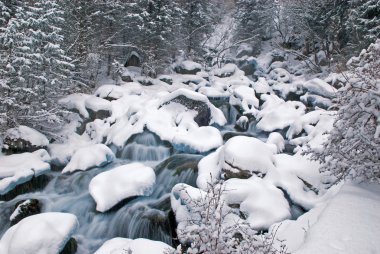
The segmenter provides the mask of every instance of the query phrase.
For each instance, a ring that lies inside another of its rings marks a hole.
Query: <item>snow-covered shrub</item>
[[[337,114],[337,118],[334,124],[334,128],[330,134],[330,138],[325,142],[325,149],[319,152],[315,152],[314,157],[325,163],[321,171],[329,171],[340,180],[347,178],[352,178],[363,180],[380,181],[380,70],[380,40],[378,39],[375,43],[370,45],[368,50],[363,50],[359,57],[352,58],[348,63],[350,70],[347,77],[348,81],[347,85],[339,90],[336,105],[339,109]]]
[[[187,218],[181,222],[186,224],[177,229],[178,238],[181,243],[173,254],[196,254],[200,253],[205,254],[230,254],[234,253],[245,254],[286,254],[286,246],[279,243],[280,249],[275,249],[273,243],[278,240],[275,239],[275,234],[260,235],[248,222],[241,218],[238,209],[228,206],[223,197],[227,190],[223,182],[217,182],[213,184],[209,184],[206,191],[198,190],[193,187],[181,185],[173,188],[174,192],[173,196],[180,195],[181,205],[185,204],[187,211],[187,216],[183,214],[184,210],[176,209],[179,217]]]

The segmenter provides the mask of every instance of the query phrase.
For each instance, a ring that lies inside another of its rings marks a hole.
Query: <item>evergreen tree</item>
[[[15,17],[10,19],[2,34],[1,39],[3,45],[7,51],[3,65],[4,76],[6,81],[6,99],[4,103],[7,111],[7,127],[11,127],[18,124],[25,124],[42,130],[48,132],[58,125],[62,120],[60,116],[62,112],[57,105],[56,100],[70,89],[68,79],[72,65],[69,63],[70,59],[65,54],[61,47],[63,39],[60,26],[63,21],[62,12],[57,4],[53,1],[36,1],[34,4],[22,6],[16,9]]]

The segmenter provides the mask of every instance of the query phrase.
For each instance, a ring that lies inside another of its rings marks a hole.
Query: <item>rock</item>
[[[167,103],[165,104],[169,104],[171,102],[179,103],[180,104],[191,110],[194,110],[198,112],[198,113],[194,119],[194,120],[200,127],[203,126],[208,126],[211,120],[211,111],[207,104],[204,102],[191,99],[183,95],[179,95]]]
[[[253,58],[252,57],[245,60],[239,62],[239,69],[243,71],[245,71],[244,72],[246,76],[251,75],[255,74],[254,73],[257,69],[257,61]]]
[[[88,113],[89,117],[89,119],[93,120],[98,119],[104,119],[110,117],[112,112],[111,105],[110,101],[107,100],[99,97],[94,96],[89,98],[85,101],[85,107]]]
[[[154,79],[141,77],[136,80],[142,85],[145,86],[150,86],[154,85],[154,81],[152,80]]]
[[[241,44],[238,49],[237,52],[236,58],[241,58],[245,56],[252,56],[254,51],[251,45],[245,44]]]
[[[175,66],[174,69],[175,72],[181,74],[190,74],[195,75],[197,72],[201,71],[202,67],[200,64],[190,61],[183,61],[183,62]]]
[[[130,74],[124,73],[123,72],[120,77],[123,82],[133,82],[132,76]]]
[[[243,131],[247,131],[249,126],[249,120],[247,116],[241,116],[236,122],[235,128],[238,130]]]
[[[163,82],[169,84],[167,85],[171,85],[173,84],[173,80],[170,76],[164,75],[163,75],[159,77],[159,80]]]
[[[58,254],[72,254],[76,253],[78,245],[76,240],[74,239],[76,238],[70,238],[70,239],[66,244],[62,251]]]
[[[277,50],[273,50],[271,54],[272,58],[271,65],[274,62],[284,62],[286,60],[286,56],[284,52]]]
[[[41,206],[38,200],[36,199],[30,199],[26,200],[22,200],[16,203],[14,212],[12,214],[10,218],[11,224],[11,225],[15,225],[16,224],[23,219],[29,216],[41,213]]]
[[[284,69],[280,68],[275,68],[277,69],[273,69],[269,74],[269,77],[273,80],[283,83],[287,83],[291,82],[291,76],[289,72]]]
[[[6,153],[14,153],[33,152],[42,149],[46,148],[49,143],[49,141],[46,136],[42,134],[36,130],[26,126],[20,125],[20,126],[13,128],[7,130],[3,142],[3,151]]]

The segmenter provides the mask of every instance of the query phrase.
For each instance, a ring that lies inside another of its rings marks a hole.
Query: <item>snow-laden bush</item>
[[[180,196],[176,203],[186,207],[187,211],[180,208],[175,208],[177,217],[184,219],[181,226],[177,229],[178,238],[181,243],[173,254],[236,254],[286,254],[286,246],[281,243],[277,245],[280,249],[275,248],[274,242],[279,240],[275,239],[275,233],[271,234],[261,234],[254,229],[249,223],[244,220],[244,215],[239,213],[239,209],[229,206],[225,201],[223,195],[228,191],[223,182],[217,182],[213,184],[209,184],[207,190],[203,191],[192,187],[183,185],[173,188],[174,196]]]
[[[380,181],[380,38],[375,43],[370,45],[368,50],[363,50],[359,57],[352,58],[348,63],[350,70],[347,76],[347,85],[339,90],[336,105],[338,109],[337,116],[334,126],[329,139],[325,144],[325,149],[321,151],[314,151],[314,157],[325,163],[321,171],[328,171],[337,177],[338,181],[343,179],[350,178],[361,180]]]

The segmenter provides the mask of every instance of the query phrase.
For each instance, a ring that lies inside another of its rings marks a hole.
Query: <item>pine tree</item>
[[[4,76],[6,80],[6,86],[7,92],[5,103],[5,107],[7,111],[7,126],[11,127],[18,124],[25,124],[42,130],[48,132],[58,125],[62,120],[60,116],[62,112],[57,105],[56,100],[61,96],[69,89],[68,77],[72,66],[69,62],[70,60],[61,48],[62,38],[60,26],[63,21],[62,16],[62,12],[57,4],[53,1],[38,1],[31,5],[20,6],[16,10],[15,17],[10,19],[1,36],[1,40],[7,51],[3,66]]]

